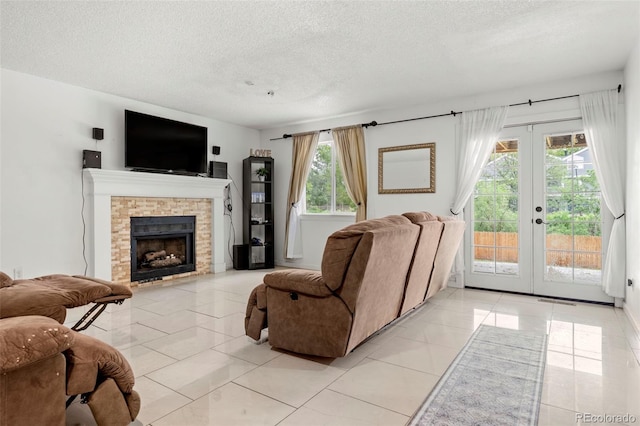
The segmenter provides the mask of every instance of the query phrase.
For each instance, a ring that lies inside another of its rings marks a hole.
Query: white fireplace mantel
[[[93,219],[88,225],[89,235],[93,236],[92,252],[88,253],[89,275],[111,281],[111,197],[118,196],[162,198],[199,198],[212,200],[211,225],[212,269],[214,273],[225,271],[226,267],[224,259],[224,188],[232,182],[227,179],[221,179],[116,170],[93,169],[83,169],[83,176],[85,187],[85,193],[88,199],[87,216]]]

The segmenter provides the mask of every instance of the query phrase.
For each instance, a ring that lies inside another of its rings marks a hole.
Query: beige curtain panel
[[[338,157],[344,176],[346,189],[352,201],[357,205],[356,218],[356,222],[366,219],[367,214],[366,210],[367,200],[367,184],[366,163],[364,133],[361,125],[357,126],[334,129],[332,133]]]
[[[284,255],[286,259],[302,258],[302,247],[300,233],[300,213],[301,215],[300,203],[310,168],[318,144],[319,132],[305,134],[293,135],[292,162],[292,170],[290,179],[287,206],[287,212],[285,228]]]

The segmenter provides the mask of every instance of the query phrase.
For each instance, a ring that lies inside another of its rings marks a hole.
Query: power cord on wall
[[[231,239],[233,234],[233,244],[235,244],[235,228],[233,222],[232,209],[233,211],[232,202],[232,198],[230,184],[225,187],[226,194],[224,200],[224,215],[229,217],[230,223],[228,240],[227,245],[229,255],[233,263],[233,256],[231,248]]]
[[[233,209],[232,204],[232,192],[231,185],[226,186],[226,194],[224,204],[224,214],[230,218],[230,223],[228,243],[228,251],[232,261],[233,262],[234,257],[232,251],[232,245],[236,244],[236,233],[233,221],[232,212]],[[227,176],[231,181],[231,182],[235,188],[242,203],[243,208],[247,208],[242,193],[235,183],[235,179],[227,172]],[[231,242],[231,237],[233,234],[233,244]]]
[[[243,197],[243,194],[237,186],[234,179],[233,178],[229,173],[227,173],[227,177],[230,179],[238,194],[242,202],[243,209],[248,209],[249,207],[247,206]]]
[[[83,226],[82,235],[82,253],[83,259],[85,266],[83,275],[87,276],[88,267],[88,263],[86,255],[86,223],[84,215],[85,202],[84,185],[84,167],[80,169],[81,187],[81,195],[82,201],[81,210],[82,228]],[[97,128],[93,128],[93,136],[95,143],[95,151],[99,150],[98,149],[98,141],[103,139],[104,136],[103,129]]]

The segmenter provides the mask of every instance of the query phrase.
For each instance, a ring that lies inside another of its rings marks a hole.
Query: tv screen
[[[125,110],[125,167],[136,170],[165,172],[194,175],[206,172],[207,156],[207,128],[195,125],[127,110]]]

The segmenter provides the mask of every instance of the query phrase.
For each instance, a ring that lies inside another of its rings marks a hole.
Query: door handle
[[[542,208],[541,206],[537,206],[535,209],[536,212],[542,212]]]
[[[536,224],[541,224],[545,223],[541,218],[537,218],[535,221]]]

